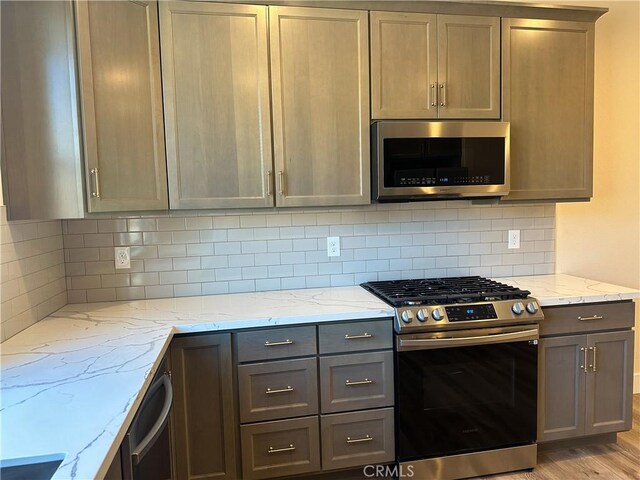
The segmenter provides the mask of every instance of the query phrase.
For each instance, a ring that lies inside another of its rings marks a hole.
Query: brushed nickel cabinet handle
[[[286,388],[278,389],[273,389],[269,387],[266,389],[265,394],[274,394],[292,392],[295,390],[292,386],[287,386]]]
[[[373,336],[374,335],[365,332],[364,334],[360,335],[353,335],[345,334],[345,339],[348,340],[363,339],[372,338]]]
[[[373,441],[373,437],[369,436],[371,435],[366,435],[365,437],[352,439],[351,437],[347,437],[346,443],[349,444],[366,442]]]
[[[90,170],[90,173],[93,179],[93,184],[94,188],[91,194],[93,196],[92,197],[100,199],[101,197],[100,191],[99,172],[98,168],[97,167]]]
[[[431,106],[433,107],[437,107],[437,98],[436,83],[432,83],[431,86]]]
[[[591,347],[589,347],[589,351],[590,349],[593,353],[592,358],[592,364],[590,364],[590,366],[592,370],[592,372],[596,372],[597,370],[596,363],[597,351],[597,347],[595,346]]]
[[[441,97],[440,99],[441,101],[440,106],[445,107],[446,107],[446,85],[447,84],[444,83],[440,84]]]
[[[290,443],[288,447],[276,448],[269,446],[268,452],[269,454],[287,452],[296,450],[296,448],[293,443],[292,445]]]
[[[283,172],[282,170],[278,172],[279,184],[279,194],[282,196],[284,196],[284,190],[285,192],[284,185],[284,170]]]
[[[272,173],[269,169],[267,172],[267,196],[272,196],[272,184],[271,177]]]
[[[586,317],[578,316],[578,320],[581,321],[601,320],[605,317],[598,315],[594,315],[592,316]]]
[[[278,346],[290,345],[294,343],[292,340],[288,339],[287,339],[284,341],[277,342],[265,341],[264,345],[265,347]]]
[[[582,348],[581,346],[580,351],[583,352],[583,364],[579,367],[581,370],[582,368],[585,373],[588,371],[587,364],[587,351],[583,346]]]
[[[346,386],[352,386],[363,385],[372,384],[373,382],[374,381],[366,378],[364,380],[360,381],[354,381],[346,380],[345,385]]]

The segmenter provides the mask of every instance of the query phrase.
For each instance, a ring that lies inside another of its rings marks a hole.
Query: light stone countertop
[[[313,289],[108,303],[68,305],[2,344],[0,358],[0,458],[7,459],[64,452],[66,456],[54,479],[87,479],[103,478],[174,334],[357,319],[388,317],[393,315],[393,309],[358,286],[350,287]]]
[[[629,288],[564,274],[547,275],[512,277],[497,278],[496,280],[530,291],[532,296],[538,300],[541,306],[551,306],[614,301],[629,300],[640,298],[640,291]]]
[[[89,479],[104,476],[115,453],[174,334],[231,330],[246,328],[386,317],[393,315],[393,309],[358,286],[350,287],[312,289],[107,303],[69,305],[0,345],[0,459],[6,459],[60,453],[67,454],[54,479]],[[530,290],[543,306],[640,298],[640,291],[564,275],[538,276],[503,278],[497,279]]]

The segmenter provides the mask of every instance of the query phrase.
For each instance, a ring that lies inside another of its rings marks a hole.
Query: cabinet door
[[[627,331],[595,334],[588,335],[589,361],[590,371],[587,376],[586,391],[586,434],[598,434],[628,430],[632,427],[633,377],[633,331]]]
[[[539,376],[538,399],[538,441],[542,442],[582,436],[585,432],[585,365],[587,339],[585,335],[541,339],[539,345]]]
[[[438,64],[439,118],[500,118],[500,18],[453,15],[438,15]]]
[[[161,88],[157,5],[155,1],[128,1],[78,1],[77,6],[77,29],[81,93],[84,127],[85,158],[88,207],[90,212],[147,210],[168,208]]]
[[[273,112],[274,149],[277,183],[276,203],[281,206],[336,205],[370,204],[369,107],[368,16],[366,11],[355,11],[334,9],[284,7],[269,7]]]
[[[2,170],[3,190],[9,220],[72,218],[84,216],[84,184],[81,161],[81,139],[79,129],[79,115],[77,102],[73,10],[72,1],[6,1],[0,3],[2,24],[1,52],[2,64],[1,90],[2,128]]]
[[[216,208],[273,206],[271,187],[272,159],[267,42],[267,7],[259,6],[170,1],[160,3],[163,84],[166,118],[167,159],[171,208]]]
[[[386,12],[372,11],[370,15],[371,31],[371,104],[373,119],[414,119],[437,118],[437,50],[436,15],[430,14]]]
[[[174,338],[171,345],[172,379],[175,391],[173,411],[175,468],[178,479],[238,479],[237,440],[237,419],[234,400],[230,334],[205,334],[194,336]]]
[[[592,196],[593,101],[594,85],[594,23],[514,19],[503,19],[503,120],[511,122],[511,191],[506,200],[557,199],[586,199]]]

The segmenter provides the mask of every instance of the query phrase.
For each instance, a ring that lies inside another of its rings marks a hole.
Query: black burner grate
[[[531,292],[475,275],[469,277],[456,277],[410,280],[380,281],[363,283],[361,286],[391,305],[397,307],[415,305],[440,305],[514,299],[526,299]]]

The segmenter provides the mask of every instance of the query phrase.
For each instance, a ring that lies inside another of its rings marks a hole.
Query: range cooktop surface
[[[361,286],[395,308],[396,316],[395,327],[396,333],[404,333],[446,328],[452,329],[467,328],[476,328],[481,326],[529,323],[540,321],[543,317],[536,300],[529,296],[531,292],[499,282],[478,276],[368,282]]]
[[[501,300],[526,299],[532,292],[514,287],[492,280],[478,276],[471,276],[467,277],[457,277],[405,280],[368,282],[360,285],[394,307],[422,305],[436,305],[458,303],[468,303]]]

